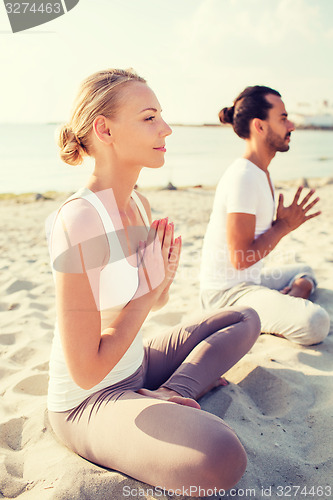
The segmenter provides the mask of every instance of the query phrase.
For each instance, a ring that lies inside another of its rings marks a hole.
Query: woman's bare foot
[[[184,397],[180,395],[174,391],[164,387],[160,387],[160,388],[154,391],[142,388],[137,391],[140,394],[145,396],[172,402],[186,406],[188,406],[199,409],[201,408],[199,404],[193,399]]]
[[[285,287],[285,288],[281,290],[281,293],[290,295],[291,296],[298,297],[306,299],[308,299],[311,293],[313,286],[313,282],[306,278],[300,278],[296,280],[295,280],[292,285],[291,287]]]
[[[229,385],[229,383],[224,377],[220,377],[220,378],[204,390],[199,394],[198,399],[199,399],[213,389],[221,386],[225,386]]]

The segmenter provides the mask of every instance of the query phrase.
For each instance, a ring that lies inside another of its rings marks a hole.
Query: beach
[[[315,346],[303,347],[271,335],[261,335],[249,353],[225,375],[230,385],[215,389],[201,399],[202,409],[213,413],[224,419],[236,432],[247,452],[249,464],[243,477],[231,493],[212,492],[212,498],[300,498],[304,499],[333,498],[333,450],[330,443],[333,411],[333,214],[333,178],[309,180],[309,185],[316,188],[319,196],[321,215],[305,224],[283,239],[268,258],[267,264],[305,262],[313,267],[319,283],[313,299],[327,310],[331,319],[331,333],[323,343]],[[26,195],[4,197],[0,199],[0,271],[0,369],[1,379],[0,391],[2,402],[0,409],[0,498],[55,500],[116,500],[126,498],[173,498],[169,494],[116,472],[105,469],[80,458],[57,441],[48,422],[46,408],[49,359],[55,319],[55,295],[44,229],[45,220],[70,193],[52,193],[44,196]],[[175,222],[175,233],[182,235],[183,247],[179,271],[171,289],[169,302],[163,309],[151,313],[143,327],[143,335],[157,334],[200,310],[198,276],[202,241],[214,198],[214,189],[201,187],[172,190],[142,189],[151,203],[153,219],[167,216]],[[291,201],[298,181],[276,183],[278,194],[282,188],[286,202]],[[174,498],[187,499],[186,492],[175,492]]]

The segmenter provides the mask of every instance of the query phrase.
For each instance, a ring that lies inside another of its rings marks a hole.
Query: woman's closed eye
[[[152,116],[150,116],[146,118],[145,117],[145,121],[152,121],[156,118],[155,117],[153,114]]]

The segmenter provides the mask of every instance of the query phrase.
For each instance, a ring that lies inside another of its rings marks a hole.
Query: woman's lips
[[[154,149],[162,152],[166,152],[166,147],[165,146],[161,146],[161,147],[154,148]]]

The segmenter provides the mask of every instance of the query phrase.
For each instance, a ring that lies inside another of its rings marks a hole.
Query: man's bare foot
[[[140,394],[145,396],[163,400],[166,401],[172,402],[186,406],[188,406],[199,409],[201,408],[199,404],[193,399],[184,397],[180,395],[176,392],[170,389],[164,387],[160,387],[160,388],[154,391],[142,388],[137,391]]]
[[[306,278],[300,278],[296,280],[295,280],[292,285],[291,287],[285,287],[285,288],[281,290],[281,293],[290,295],[291,296],[298,297],[306,299],[308,299],[311,293],[313,285],[312,281]]]
[[[220,377],[220,378],[217,382],[215,386],[216,387],[221,386],[225,386],[229,385],[229,383],[224,377]]]

